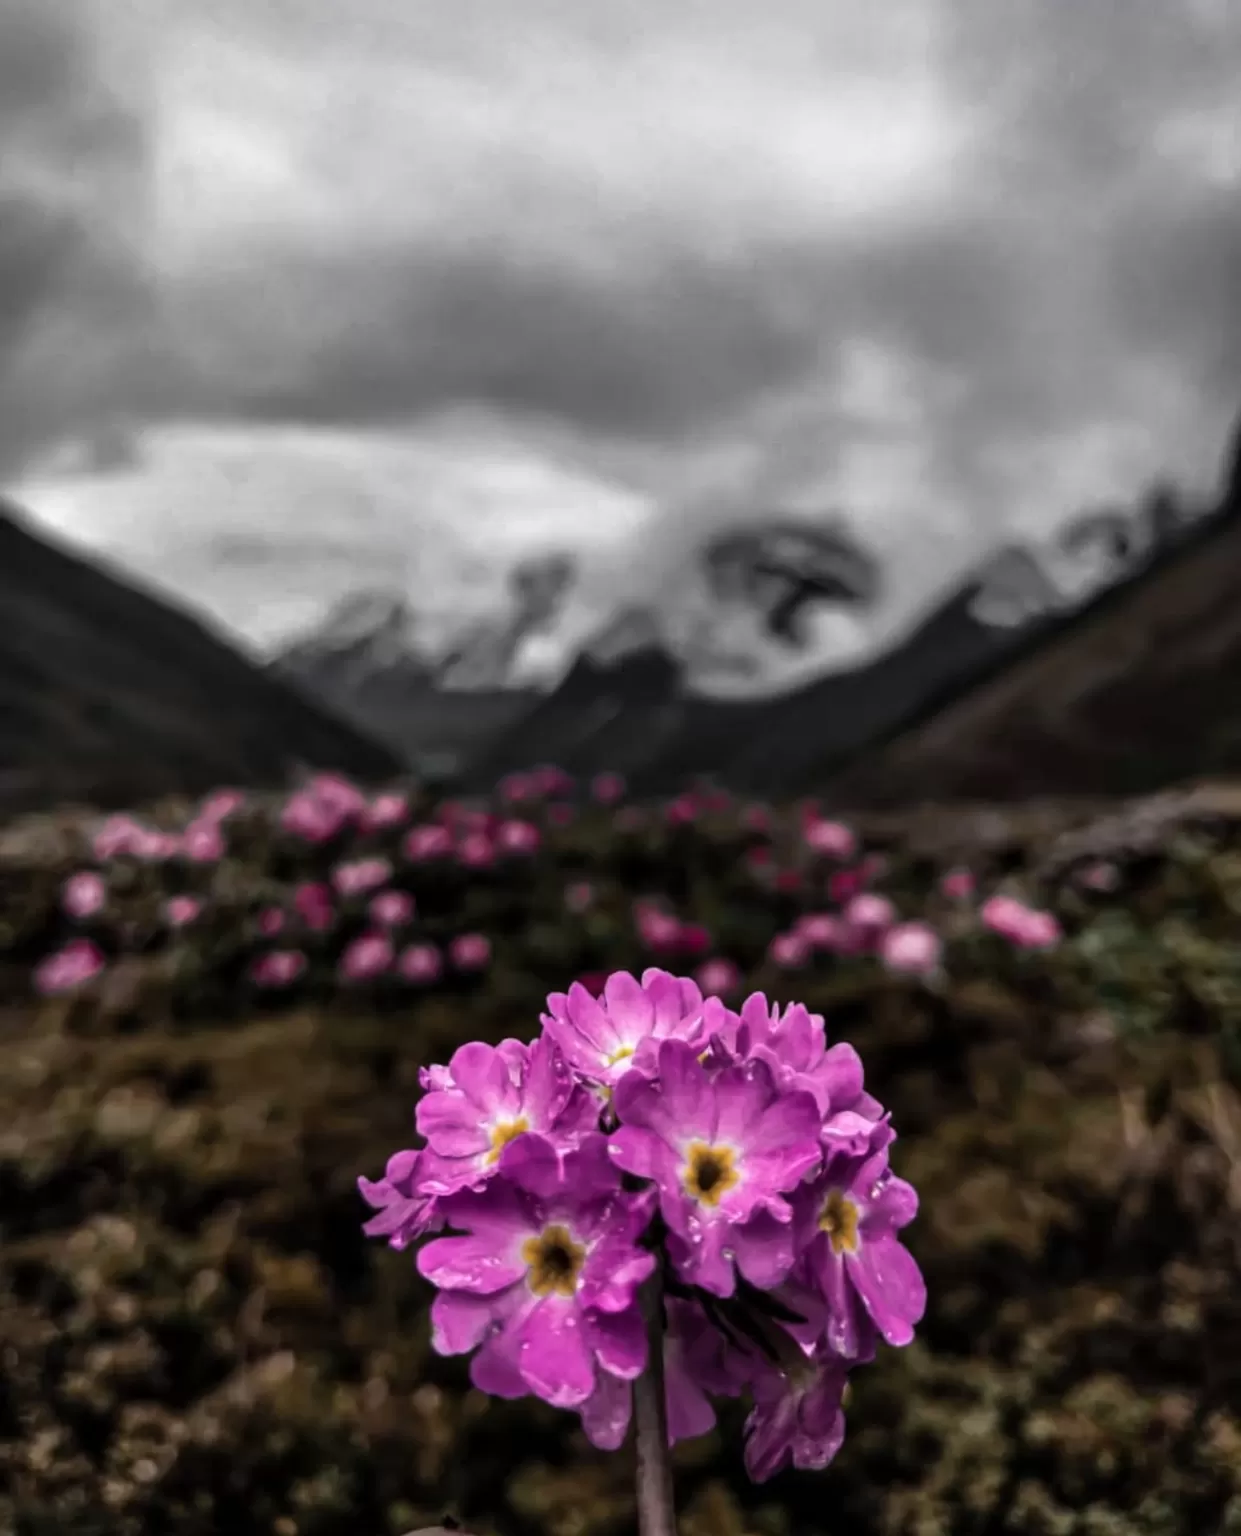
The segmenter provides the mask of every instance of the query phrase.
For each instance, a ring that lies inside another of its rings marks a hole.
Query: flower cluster
[[[648,1342],[638,1291],[657,1271],[664,1301],[664,1362],[670,1442],[704,1433],[715,1423],[711,1397],[750,1395],[745,1456],[751,1478],[765,1480],[786,1464],[817,1469],[832,1460],[844,1437],[843,1397],[851,1367],[872,1357],[879,1342],[907,1345],[926,1305],[922,1274],[897,1235],[916,1215],[917,1195],[888,1165],[894,1134],[882,1106],[864,1089],[862,1062],[848,1043],[828,1044],[823,1019],[797,1003],[780,1010],[755,992],[735,1011],[688,979],[650,968],[640,976],[613,973],[596,996],[580,983],[549,997],[536,1041],[464,1044],[446,1065],[424,1068],[416,1124],[423,1145],[394,1155],[380,1180],[358,1182],[374,1214],[365,1230],[402,1249],[423,1238],[416,1267],[438,1289],[431,1313],[435,1349],[444,1354],[473,1353],[470,1377],[479,1390],[509,1399],[530,1394],[579,1413],[586,1433],[600,1448],[618,1447],[629,1426],[632,1383],[647,1367]]]

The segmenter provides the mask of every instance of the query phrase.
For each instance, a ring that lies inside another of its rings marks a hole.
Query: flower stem
[[[677,1536],[672,1473],[668,1442],[663,1353],[664,1328],[662,1278],[657,1270],[643,1288],[642,1301],[648,1341],[648,1368],[634,1383],[634,1413],[636,1432],[636,1491],[640,1536]]]

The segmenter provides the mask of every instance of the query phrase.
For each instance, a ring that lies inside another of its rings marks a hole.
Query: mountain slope
[[[383,778],[399,770],[394,755],[322,710],[285,683],[271,677],[185,613],[38,536],[12,506],[0,505],[0,806],[9,811],[74,799],[102,806],[120,805],[174,792],[195,793],[221,783],[276,784],[298,765],[337,768],[363,778]]]
[[[670,794],[696,776],[709,775],[742,792],[777,796],[819,786],[845,763],[1043,643],[1117,590],[1163,567],[1207,532],[1213,518],[1189,519],[1166,489],[1156,490],[1134,514],[1112,508],[1086,512],[1063,531],[1057,559],[1076,580],[1062,593],[1034,552],[1019,546],[1000,549],[945,598],[907,638],[865,666],[832,674],[793,692],[767,698],[715,699],[689,693],[681,667],[653,639],[627,653],[611,653],[608,666],[581,659],[559,686],[471,764],[471,784],[534,761],[552,761],[579,775],[614,767],[626,772],[637,793]],[[867,584],[839,589],[835,600],[866,601]],[[1106,571],[1102,598],[1099,593],[1098,566]]]
[[[504,686],[502,674],[488,687],[445,687],[444,674],[453,670],[460,659],[456,653],[439,662],[425,657],[419,642],[417,620],[405,598],[393,594],[362,592],[345,599],[312,631],[283,651],[269,667],[274,677],[288,679],[417,768],[438,773],[455,768],[462,754],[481,749],[539,698],[531,691]]]
[[[1241,425],[1233,439],[1219,506],[1165,563],[1115,590],[1001,671],[863,757],[829,783],[834,800],[859,807],[888,807],[904,803],[972,799],[1014,799],[1054,794],[1145,793],[1185,777],[1241,770]]]

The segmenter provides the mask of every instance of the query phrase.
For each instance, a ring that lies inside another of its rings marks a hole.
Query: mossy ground
[[[170,1008],[166,991],[137,984],[110,1011],[15,1001],[0,1014],[0,1530],[19,1536],[393,1536],[452,1511],[480,1536],[620,1536],[633,1530],[629,1456],[593,1453],[569,1416],[532,1402],[490,1403],[469,1389],[463,1364],[429,1351],[424,1288],[409,1259],[363,1237],[356,1181],[409,1139],[418,1067],[468,1038],[534,1033],[541,994],[558,983],[553,897],[531,893],[531,926],[495,921],[496,967],[485,985],[402,1004],[329,1001],[245,1015]],[[857,1372],[845,1448],[828,1471],[750,1487],[741,1469],[738,1414],[676,1457],[683,1536],[1241,1536],[1241,1101],[1235,1078],[1235,855],[1226,834],[1163,851],[1086,911],[1064,951],[1019,959],[985,938],[958,943],[939,992],[897,981],[866,965],[782,979],[754,964],[753,981],[824,1011],[833,1037],[853,1040],[900,1133],[893,1161],[923,1196],[908,1242],[926,1273],[930,1304],[916,1344]],[[747,946],[754,907],[700,863],[695,894]],[[922,886],[925,872],[895,849],[890,891]],[[581,871],[606,876],[603,851]],[[634,963],[618,938],[616,964]]]

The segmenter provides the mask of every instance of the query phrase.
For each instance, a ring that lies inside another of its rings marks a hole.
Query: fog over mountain
[[[872,606],[822,610],[800,668],[846,665],[892,642],[980,554],[1102,504],[1132,504],[1157,475],[1208,494],[1241,392],[1241,10],[1224,0],[1146,7],[1129,0],[844,0],[528,1],[290,0],[0,0],[0,481],[52,530],[119,559],[264,650],[274,650],[352,592],[395,587],[444,643],[502,603],[512,564],[546,549],[572,552],[579,573],[557,629],[521,660],[530,675],[551,675],[611,611],[652,603],[676,632],[719,620],[694,574],[707,539],[770,517],[840,515],[885,574]],[[763,653],[762,686],[797,680],[780,649]]]

